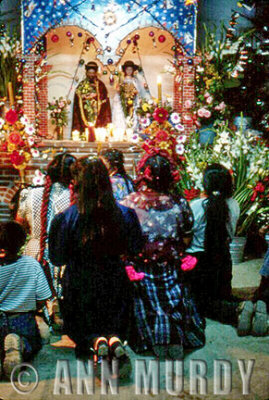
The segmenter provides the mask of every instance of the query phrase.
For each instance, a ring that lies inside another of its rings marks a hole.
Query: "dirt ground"
[[[72,349],[56,349],[48,344],[44,345],[42,349],[32,363],[38,373],[38,384],[35,390],[29,393],[34,384],[33,374],[28,379],[25,374],[21,383],[26,386],[26,380],[30,381],[29,386],[19,387],[20,390],[24,390],[25,394],[19,393],[14,389],[10,382],[0,381],[0,400],[19,400],[24,399],[37,400],[68,399],[72,400],[83,399],[108,399],[117,398],[126,400],[138,398],[143,399],[148,397],[165,400],[174,398],[183,399],[217,399],[238,400],[242,399],[249,400],[269,400],[269,337],[256,337],[250,336],[238,337],[235,328],[207,319],[206,336],[207,342],[203,348],[185,355],[184,362],[184,372],[183,377],[177,374],[175,383],[184,381],[184,388],[178,393],[171,393],[166,385],[165,362],[160,363],[160,377],[159,388],[153,384],[148,393],[137,394],[137,375],[135,369],[141,370],[144,360],[148,368],[150,360],[154,359],[153,355],[137,355],[130,350],[133,369],[132,377],[127,381],[120,382],[118,394],[112,395],[108,387],[108,394],[101,394],[101,382],[96,371],[94,395],[89,393],[79,394],[79,389],[77,363]],[[262,259],[250,261],[234,266],[233,288],[248,292],[258,285],[260,277],[258,273]],[[214,376],[214,360],[229,360],[232,377],[232,384],[230,393],[226,395],[214,394],[214,384],[216,380]],[[196,360],[201,360],[203,367],[206,367],[205,375],[206,379],[206,385],[205,394],[199,394],[200,386],[198,386],[198,394],[190,394],[190,375]],[[251,359],[254,365],[250,381],[249,394],[243,394],[243,385],[238,360],[244,360],[246,368]],[[69,371],[62,369],[62,381],[64,388],[57,394],[59,387],[55,382],[57,362],[58,366],[68,365]],[[51,342],[55,341],[58,337],[50,337]]]

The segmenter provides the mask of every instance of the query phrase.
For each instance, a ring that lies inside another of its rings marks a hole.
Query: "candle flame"
[[[157,77],[157,84],[161,84],[162,82],[162,78],[159,74]]]

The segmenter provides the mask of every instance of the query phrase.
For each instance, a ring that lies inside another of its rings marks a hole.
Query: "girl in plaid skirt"
[[[142,252],[130,260],[129,269],[134,268],[131,278],[134,282],[135,288],[134,313],[140,339],[138,350],[152,349],[159,358],[168,356],[174,359],[183,358],[183,349],[187,347],[196,348],[203,346],[205,342],[205,322],[198,314],[194,303],[190,297],[187,289],[180,283],[181,257],[192,233],[193,216],[186,200],[182,198],[176,200],[169,194],[176,174],[173,170],[173,162],[166,154],[162,154],[157,150],[143,157],[138,166],[140,190],[127,196],[122,204],[135,210],[139,219],[146,242]]]

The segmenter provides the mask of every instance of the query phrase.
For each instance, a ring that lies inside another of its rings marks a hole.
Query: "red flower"
[[[19,133],[15,132],[10,134],[8,140],[9,138],[9,142],[15,145],[19,145],[21,141],[21,137]]]
[[[153,118],[159,123],[163,123],[164,122],[168,119],[169,115],[168,111],[165,109],[161,107],[160,108],[156,108],[153,114]]]
[[[265,191],[265,187],[262,182],[258,182],[253,190],[253,192],[252,196],[250,200],[253,202],[255,201],[259,193],[263,193]],[[263,195],[260,195],[260,197],[263,197]]]
[[[174,170],[172,173],[172,174],[174,181],[174,182],[178,182],[179,181],[181,177],[179,172],[178,170]]]
[[[169,137],[168,133],[167,132],[163,130],[159,130],[156,135],[156,139],[160,141],[166,141]]]
[[[18,120],[18,116],[17,112],[11,109],[6,113],[5,118],[6,120],[9,124],[14,125],[17,120]]]
[[[25,162],[25,158],[24,155],[20,155],[17,151],[13,151],[11,155],[11,160],[12,164],[19,166],[20,165],[24,163]]]
[[[200,194],[200,190],[198,189],[196,189],[192,187],[191,189],[185,189],[184,192],[185,197],[187,201],[190,201],[198,197],[199,197]]]
[[[5,152],[6,150],[7,152],[7,144],[8,143],[4,142],[1,147],[1,150]]]
[[[146,140],[143,144],[142,147],[144,151],[148,153],[150,150],[152,143],[150,140]]]

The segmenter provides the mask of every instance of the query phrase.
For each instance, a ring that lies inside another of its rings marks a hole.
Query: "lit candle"
[[[7,86],[9,99],[10,103],[10,105],[11,107],[14,103],[14,96],[13,91],[12,82],[8,82]]]
[[[161,105],[162,103],[162,77],[159,75],[158,74],[157,81],[158,97],[158,104]]]
[[[78,130],[74,130],[73,132],[72,130],[72,140],[76,141],[80,141],[80,132]]]

